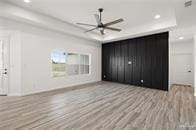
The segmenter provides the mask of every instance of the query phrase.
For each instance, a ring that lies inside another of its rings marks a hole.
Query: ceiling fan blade
[[[98,29],[98,27],[85,31],[85,33]]]
[[[94,27],[97,27],[97,25],[94,25],[82,23],[77,23],[75,24],[82,25]]]
[[[95,14],[94,15],[96,20],[98,24],[98,25],[102,25],[101,21],[99,17],[99,15]]]
[[[116,31],[120,32],[121,30],[121,29],[109,27],[106,26],[105,29],[112,30],[112,31]]]
[[[104,26],[108,26],[119,23],[124,21],[122,18],[117,20],[104,24]]]

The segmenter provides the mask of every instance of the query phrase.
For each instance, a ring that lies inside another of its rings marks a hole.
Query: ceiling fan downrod
[[[100,13],[100,20],[102,23],[102,16],[103,8],[99,8],[98,10]]]

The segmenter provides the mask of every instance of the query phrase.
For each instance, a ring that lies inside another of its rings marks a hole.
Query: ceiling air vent
[[[192,0],[186,0],[184,5],[186,6],[184,7],[188,7],[192,5]]]

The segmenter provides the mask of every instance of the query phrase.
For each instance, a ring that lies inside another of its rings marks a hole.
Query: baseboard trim
[[[83,89],[84,88],[93,86],[98,85],[104,83],[101,81],[96,81],[94,82],[87,83],[76,85],[71,86],[60,88],[55,89],[51,90],[48,90],[40,92],[37,92],[29,94],[21,95],[24,96],[29,96],[42,94],[47,93],[51,93],[49,92],[53,93],[54,92],[55,93],[66,92],[79,89]]]
[[[21,96],[21,94],[15,93],[10,93],[5,96]]]
[[[175,86],[176,85],[177,86],[181,86],[192,87],[191,85],[187,85],[179,84],[171,84]]]
[[[0,94],[0,96],[7,96],[7,94]]]

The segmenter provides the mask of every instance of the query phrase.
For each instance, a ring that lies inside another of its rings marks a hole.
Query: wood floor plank
[[[71,130],[69,129],[78,130],[150,130],[196,130],[196,99],[193,95],[193,88],[187,86],[173,85],[169,92],[121,84],[108,82],[100,82],[87,87],[81,86],[82,89],[76,89],[67,91],[63,89],[20,97],[0,97],[0,130]]]

